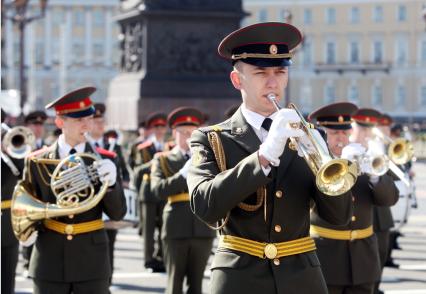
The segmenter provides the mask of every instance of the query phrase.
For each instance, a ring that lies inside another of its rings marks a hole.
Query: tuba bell
[[[2,146],[8,155],[14,158],[19,159],[25,158],[35,147],[35,136],[33,132],[29,128],[22,126],[18,126],[11,128],[4,123],[1,123],[2,129],[5,133],[2,142]]]
[[[82,213],[89,210],[97,205],[106,193],[108,186],[108,181],[104,182],[97,192],[94,185],[100,180],[96,167],[96,162],[99,158],[94,155],[87,153],[76,153],[61,160],[40,158],[34,159],[36,164],[43,165],[56,165],[55,169],[51,175],[50,184],[51,189],[56,198],[56,203],[46,203],[39,200],[33,196],[32,191],[24,181],[20,181],[16,186],[12,197],[11,210],[12,225],[14,233],[18,240],[25,241],[35,229],[36,222],[45,219]],[[84,159],[94,160],[90,166],[85,163]]]
[[[313,125],[307,122],[294,104],[290,103],[289,108],[294,109],[301,120],[300,125],[291,127],[298,127],[307,135],[300,138],[290,138],[290,146],[302,153],[305,160],[316,177],[316,185],[319,191],[329,196],[338,196],[350,190],[355,183],[358,175],[358,165],[346,159],[337,159],[332,156],[328,150],[326,143],[318,132],[314,132],[314,128]],[[277,102],[274,94],[268,94],[267,96],[279,111],[280,108]]]
[[[407,163],[413,158],[414,154],[414,149],[413,145],[409,140],[402,138],[393,139],[386,135],[381,131],[377,128],[373,128],[373,133],[378,139],[382,140],[385,144],[389,144],[387,152],[388,156],[394,163],[398,165]]]

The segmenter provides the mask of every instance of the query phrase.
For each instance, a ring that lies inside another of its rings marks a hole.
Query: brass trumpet
[[[345,159],[335,159],[330,153],[326,146],[326,143],[318,132],[313,132],[314,128],[313,125],[307,122],[294,104],[290,103],[289,107],[295,110],[301,121],[299,126],[292,125],[291,127],[299,127],[306,135],[307,139],[306,141],[300,138],[290,138],[291,144],[302,153],[305,160],[316,177],[316,186],[321,192],[329,196],[338,196],[348,191],[352,188],[356,181],[358,173],[358,166],[350,161]],[[274,94],[268,94],[267,97],[275,106],[277,110],[281,110],[277,102]]]
[[[12,198],[11,209],[12,225],[15,236],[22,241],[26,241],[31,234],[35,229],[34,226],[37,221],[50,218],[82,213],[89,210],[97,205],[106,193],[109,183],[105,181],[96,193],[94,185],[100,179],[94,163],[100,158],[88,153],[79,153],[68,156],[62,160],[54,159],[35,159],[36,164],[45,165],[57,165],[51,176],[50,183],[51,189],[57,200],[55,204],[42,202],[32,195],[30,187],[26,186],[25,182],[21,181],[16,185]],[[86,165],[84,159],[94,160],[90,166]]]
[[[373,128],[373,134],[381,140],[386,144],[389,144],[387,152],[388,156],[394,163],[398,165],[406,163],[412,159],[414,155],[414,148],[412,144],[409,140],[402,138],[393,139],[387,136],[381,131],[377,128]]]
[[[29,128],[22,126],[18,126],[11,128],[4,123],[1,123],[2,128],[5,132],[4,136],[2,140],[2,145],[7,154],[14,158],[19,159],[25,158],[35,147],[35,136],[33,132]]]

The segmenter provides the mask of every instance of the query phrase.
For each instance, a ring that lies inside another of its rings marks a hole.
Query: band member
[[[139,192],[141,206],[143,218],[142,224],[144,248],[145,268],[152,270],[154,272],[164,272],[165,270],[162,260],[162,246],[161,241],[162,213],[165,202],[159,199],[151,192],[150,183],[150,178],[152,159],[156,153],[164,150],[165,141],[165,137],[167,130],[167,116],[162,113],[153,113],[147,117],[147,127],[150,131],[151,135],[146,141],[137,146],[138,154],[140,158],[137,162],[141,162],[141,164],[136,166],[134,174],[135,187]],[[158,232],[158,239],[154,240],[156,228]],[[157,244],[157,250],[155,250],[155,244]]]
[[[137,147],[138,146],[142,143],[149,137],[150,133],[148,129],[146,127],[146,123],[145,121],[141,121],[138,125],[138,136],[135,141],[130,148],[130,153],[128,162],[131,169],[132,170],[137,166],[141,164],[142,164],[142,157],[140,154],[140,152]]]
[[[186,181],[187,171],[191,162],[189,147],[187,142],[191,134],[203,121],[203,113],[194,108],[182,107],[173,111],[168,117],[169,126],[173,129],[173,135],[175,139],[175,147],[170,151],[155,154],[152,166],[151,179],[151,189],[154,195],[167,202],[163,212],[162,242],[163,242],[164,257],[168,279],[166,294],[178,294],[183,292],[183,283],[185,277],[187,281],[188,293],[202,293],[202,281],[206,265],[211,251],[213,239],[216,233],[193,214],[190,208],[188,190]]]
[[[211,269],[211,293],[326,293],[327,289],[315,251],[314,241],[309,237],[309,216],[311,199],[315,202],[324,218],[335,224],[343,224],[349,221],[351,214],[351,192],[343,193],[335,197],[326,196],[317,189],[314,175],[305,160],[288,143],[290,138],[305,138],[305,132],[293,125],[300,123],[300,117],[294,109],[282,109],[278,111],[268,97],[272,93],[278,102],[282,100],[288,80],[288,68],[291,63],[291,51],[303,40],[297,27],[283,23],[260,23],[236,30],[223,39],[218,49],[220,55],[232,62],[234,69],[229,76],[235,88],[241,92],[242,104],[230,119],[217,125],[194,131],[191,138],[192,165],[189,169],[187,181],[191,198],[191,208],[196,215],[210,225],[220,222],[220,240]]]
[[[309,115],[309,120],[316,120],[318,125],[326,131],[328,145],[332,153],[336,156],[359,162],[360,168],[363,174],[358,177],[356,183],[352,189],[353,214],[349,223],[344,225],[333,225],[322,218],[318,213],[319,209],[314,208],[311,217],[311,235],[315,238],[318,256],[323,270],[329,293],[373,293],[373,286],[380,273],[380,264],[378,254],[377,241],[372,228],[372,214],[374,205],[387,206],[393,205],[397,201],[398,193],[391,177],[386,175],[381,176],[369,175],[372,171],[369,164],[360,160],[365,154],[366,149],[360,145],[368,143],[356,137],[355,139],[358,144],[349,144],[349,139],[352,129],[352,116],[360,124],[376,121],[369,112],[358,111],[354,104],[347,102],[341,102],[328,105],[320,108]]]
[[[27,127],[33,132],[36,138],[36,143],[35,141],[36,147],[35,145],[36,149],[39,149],[46,145],[44,140],[45,132],[45,128],[44,124],[47,119],[47,116],[45,112],[41,110],[40,110],[29,113],[27,116],[26,115],[24,120],[26,127]]]
[[[108,240],[101,217],[105,212],[111,220],[119,220],[126,214],[126,203],[115,163],[113,162],[115,154],[97,147],[96,152],[104,158],[98,160],[93,164],[99,176],[99,183],[93,184],[95,189],[108,185],[106,192],[100,203],[85,212],[46,219],[39,224],[36,231],[28,238],[26,246],[35,241],[29,271],[34,283],[34,293],[108,293],[109,281],[111,270],[108,251]],[[53,108],[56,112],[55,122],[58,128],[62,129],[62,133],[53,145],[37,151],[27,157],[22,185],[29,188],[31,194],[43,202],[55,204],[57,200],[50,186],[50,177],[55,167],[50,165],[43,168],[39,162],[43,159],[65,159],[69,154],[91,153],[96,151],[86,142],[85,135],[92,128],[94,109],[90,96],[96,89],[92,87],[85,87],[71,92],[47,105],[46,109]]]
[[[1,247],[1,293],[10,294],[15,293],[15,275],[18,259],[19,242],[14,235],[12,228],[10,209],[11,201],[14,188],[18,180],[22,177],[22,173],[24,166],[24,159],[16,158],[6,153],[4,146],[3,135],[2,136],[1,165]],[[1,122],[3,123],[6,117],[6,113],[1,109]]]

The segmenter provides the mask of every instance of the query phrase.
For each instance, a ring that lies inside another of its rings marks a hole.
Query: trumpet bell
[[[4,137],[2,142],[3,146],[8,154],[12,157],[17,159],[21,159],[26,157],[34,148],[35,142],[35,137],[33,132],[29,128],[21,126],[17,126],[7,131]]]
[[[317,173],[316,178],[316,184],[319,190],[323,193],[329,196],[338,196],[350,190],[355,183],[357,179],[358,173],[358,166],[350,161],[345,159],[332,159],[326,163],[321,166]]]
[[[388,154],[390,159],[396,164],[401,165],[399,164],[404,164],[411,160],[413,158],[414,154],[414,148],[412,144],[407,140],[403,138],[400,138],[393,140],[393,142],[389,145],[388,150]]]

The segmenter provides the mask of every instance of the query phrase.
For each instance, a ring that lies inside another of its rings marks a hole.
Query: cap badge
[[[278,49],[276,45],[275,44],[271,44],[273,45],[270,45],[269,50],[270,53],[274,55],[278,53]]]
[[[370,122],[370,117],[366,117],[365,121],[368,122]]]
[[[83,101],[79,103],[80,108],[82,108],[86,105],[85,104]]]
[[[341,123],[344,121],[343,115],[342,117],[341,114],[338,118],[338,122]]]
[[[188,116],[187,118],[186,116],[186,121],[189,122],[193,121],[192,120],[190,116]]]

